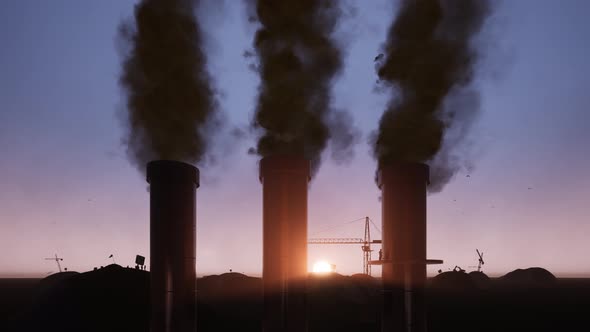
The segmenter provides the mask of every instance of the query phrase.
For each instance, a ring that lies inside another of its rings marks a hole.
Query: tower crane
[[[370,244],[379,244],[383,242],[380,240],[371,240],[370,229],[370,221],[369,217],[365,217],[365,221],[364,238],[312,238],[308,239],[308,244],[321,245],[325,245],[332,244],[330,245],[353,244],[361,244],[361,248],[363,253],[363,273],[367,275],[371,275],[371,252],[373,251]]]
[[[58,257],[56,253],[55,256],[56,257],[49,258],[45,258],[45,260],[52,260],[56,261],[58,268],[59,272],[62,272],[61,266],[59,262],[60,260],[63,261],[63,258]]]
[[[484,265],[483,254],[483,250],[481,253],[477,248],[476,251],[478,255],[478,261],[477,272],[481,272],[482,265]]]

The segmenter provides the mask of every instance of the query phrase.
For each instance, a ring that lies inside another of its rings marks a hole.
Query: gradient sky
[[[149,213],[147,183],[126,158],[122,127],[118,115],[124,102],[118,84],[120,58],[116,50],[116,29],[121,20],[131,17],[134,1],[3,0],[0,9],[0,276],[42,276],[57,269],[54,262],[42,260],[57,253],[70,270],[84,271],[109,263],[111,253],[120,265],[132,265],[136,253],[149,257]],[[456,175],[443,192],[428,197],[428,257],[446,260],[444,266],[429,266],[429,271],[476,265],[475,247],[485,252],[484,272],[496,276],[521,267],[542,266],[559,276],[590,275],[590,175],[590,129],[590,92],[589,2],[584,0],[506,0],[497,2],[496,12],[479,39],[486,55],[478,69],[477,88],[482,92],[482,112],[469,140],[474,169]],[[386,98],[374,92],[375,75],[373,62],[396,9],[396,1],[377,0],[351,1],[357,15],[346,15],[337,36],[346,50],[345,68],[334,86],[335,105],[350,110],[363,134],[353,161],[341,166],[329,161],[328,154],[309,192],[309,237],[363,237],[363,221],[345,223],[366,215],[381,225],[379,192],[373,181],[375,163],[370,155],[366,137],[376,128]],[[197,269],[199,275],[236,271],[259,276],[262,268],[261,188],[257,174],[257,159],[245,151],[256,143],[254,138],[239,142],[214,166],[201,167],[202,181],[197,194]],[[251,47],[255,27],[247,23],[241,1],[226,0],[223,5],[206,5],[200,16],[208,39],[207,46],[210,68],[230,125],[245,127],[252,118],[258,78],[241,54]],[[309,264],[323,258],[337,265],[338,273],[361,273],[362,259],[360,245],[309,247]]]

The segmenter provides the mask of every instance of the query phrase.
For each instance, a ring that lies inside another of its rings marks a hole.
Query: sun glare
[[[331,264],[325,261],[317,261],[313,266],[313,273],[323,274],[325,273],[329,273],[334,271],[334,266]]]

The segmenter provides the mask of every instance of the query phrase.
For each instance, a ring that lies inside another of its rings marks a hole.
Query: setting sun
[[[313,273],[318,273],[320,274],[334,272],[336,266],[325,261],[317,261],[313,266]]]

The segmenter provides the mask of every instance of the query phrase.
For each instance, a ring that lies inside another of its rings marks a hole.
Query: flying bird
[[[384,54],[382,53],[378,55],[374,58],[374,60],[375,62],[381,60],[384,56]]]

